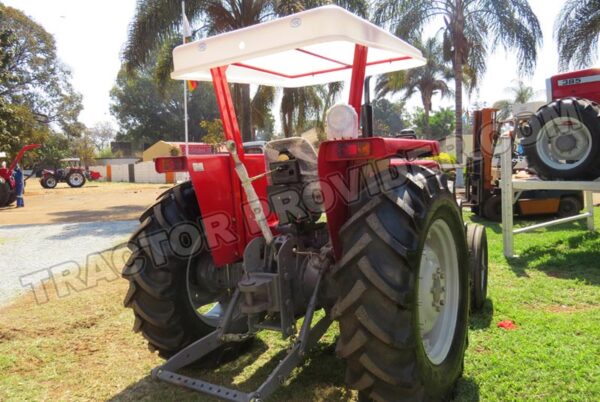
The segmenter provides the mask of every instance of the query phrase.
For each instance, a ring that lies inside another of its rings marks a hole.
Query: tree
[[[432,109],[432,98],[434,94],[439,94],[443,97],[451,95],[451,91],[448,86],[447,81],[452,79],[452,71],[446,64],[443,58],[443,54],[442,45],[436,37],[426,39],[424,44],[419,41],[414,43],[415,47],[419,48],[422,52],[427,61],[426,65],[422,67],[414,69],[394,72],[380,76],[376,85],[376,92],[378,97],[383,97],[389,94],[394,94],[398,92],[403,92],[402,100],[406,101],[417,92],[420,93],[424,111],[426,124],[428,124],[430,113]],[[429,126],[425,125],[424,130],[425,134],[430,134]]]
[[[55,39],[40,25],[34,22],[19,10],[0,4],[0,29],[3,33],[0,45],[3,49],[3,57],[2,68],[5,72],[0,75],[0,96],[8,103],[28,107],[38,120],[42,120],[65,133],[72,136],[79,136],[85,127],[77,120],[82,109],[81,95],[75,92],[70,82],[71,75],[68,69],[60,63],[56,55]]]
[[[499,100],[493,104],[493,108],[498,109],[497,119],[502,120],[508,118],[512,113],[512,107],[516,104],[523,104],[529,102],[535,96],[535,92],[533,88],[527,85],[521,80],[515,80],[513,86],[506,88],[507,92],[511,93],[512,95],[510,99]]]
[[[132,72],[146,63],[154,52],[160,51],[155,76],[161,80],[166,80],[172,68],[171,50],[180,40],[181,7],[179,2],[167,0],[140,0],[131,27],[124,53],[124,59],[128,72]],[[208,34],[212,35],[253,25],[278,16],[285,15],[331,3],[325,0],[231,0],[227,1],[207,0],[187,0],[186,5],[186,12],[191,21],[200,27],[194,34],[198,36]],[[292,132],[292,126],[308,119],[314,108],[315,92],[310,90],[284,89],[282,104],[282,115],[286,121],[285,126],[288,133]],[[253,126],[262,129],[252,119],[264,109],[269,107],[273,104],[250,101],[250,87],[244,84],[235,84],[233,92],[234,101],[244,141],[252,140]],[[368,7],[367,2],[363,0],[337,0],[332,2],[366,17]],[[275,97],[262,97],[263,102],[273,101]],[[267,116],[264,122],[270,121]]]
[[[442,21],[444,57],[452,63],[455,86],[455,127],[457,138],[457,156],[462,163],[462,144],[463,84],[465,72],[471,76],[470,81],[474,81],[484,73],[486,68],[486,58],[488,51],[493,51],[496,45],[500,45],[507,49],[515,49],[517,53],[519,72],[526,74],[531,73],[536,65],[537,51],[542,42],[542,32],[537,18],[526,0],[414,0],[408,1],[386,0],[376,0],[375,5],[375,21],[392,29],[396,35],[402,38],[413,38],[421,33],[426,24]]]
[[[91,140],[95,147],[99,150],[107,148],[115,137],[117,133],[112,124],[107,121],[102,122],[97,122],[93,127],[85,129],[85,135]]]
[[[133,142],[138,149],[145,143],[151,144],[159,140],[183,141],[184,128],[184,109],[180,83],[176,81],[168,81],[161,89],[154,79],[151,67],[146,67],[131,75],[122,69],[118,75],[116,83],[111,92],[111,113],[119,123],[120,130],[117,136],[118,140]],[[200,141],[206,131],[200,127],[200,122],[204,120],[211,121],[220,117],[211,85],[207,83],[201,83],[189,96],[189,141]]]
[[[412,117],[412,124],[415,126],[417,134],[423,134],[424,137],[430,139],[439,140],[451,135],[455,128],[454,111],[449,108],[442,108],[438,111],[433,113],[429,116],[428,121],[425,121],[426,117],[423,109],[417,108]],[[425,128],[430,129],[429,134],[425,134]]]
[[[562,70],[567,70],[571,66],[576,69],[588,67],[596,60],[598,52],[598,46],[600,35],[600,3],[596,0],[567,0],[561,10],[555,24],[555,37],[557,41],[559,56],[559,63]]]
[[[378,136],[390,137],[400,133],[400,131],[408,125],[406,120],[405,103],[402,101],[393,103],[383,97],[372,102],[373,114],[374,134]]]

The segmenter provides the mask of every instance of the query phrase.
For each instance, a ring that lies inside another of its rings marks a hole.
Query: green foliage
[[[214,148],[225,142],[225,137],[224,135],[222,122],[219,118],[211,121],[204,121],[200,122],[200,126],[205,130],[207,134],[203,138],[203,142],[212,145]]]
[[[181,151],[180,147],[176,146],[171,146],[169,152],[170,156],[179,156],[181,155]]]
[[[426,138],[438,140],[446,137],[454,132],[455,128],[455,118],[454,111],[449,108],[441,108],[439,111],[432,113],[427,122],[424,111],[422,109],[418,108],[412,116],[412,123],[416,128],[416,132]],[[430,132],[429,136],[424,134],[427,126]]]
[[[112,151],[112,150],[109,146],[99,150],[97,154],[97,158],[101,158],[99,159],[106,158],[113,158],[116,156],[115,155]]]
[[[456,164],[457,160],[456,156],[445,152],[441,152],[440,154],[431,158],[431,159],[436,161],[440,164]]]
[[[120,141],[131,141],[137,149],[141,149],[144,143],[152,144],[159,140],[172,141],[184,141],[184,110],[182,81],[167,81],[161,89],[153,77],[151,68],[147,68],[128,76],[123,68],[120,72],[115,85],[111,91],[111,113],[119,123],[120,129],[116,139]],[[189,94],[188,110],[189,118],[189,141],[201,141],[206,132],[200,125],[201,121],[207,120],[211,121],[219,117],[218,110],[211,85],[207,83],[199,83],[198,88]]]
[[[64,158],[71,157],[70,153],[69,140],[67,137],[61,134],[51,134],[44,142],[40,148],[36,151],[37,155],[36,163],[43,167],[47,167],[54,168],[59,166],[59,160]]]
[[[78,157],[81,159],[81,163],[85,166],[89,166],[93,164],[95,158],[96,148],[94,141],[92,137],[85,132],[80,138],[76,138],[72,139],[70,145],[71,157]]]
[[[408,126],[407,115],[404,102],[391,102],[385,98],[375,99],[372,103],[373,115],[374,134],[378,136],[390,137],[400,133],[400,131]]]
[[[523,104],[532,100],[535,95],[535,91],[531,86],[527,86],[522,80],[515,80],[513,86],[507,88],[506,91],[512,95],[510,99],[499,100],[493,104],[493,108],[498,109],[497,119],[502,120],[509,118],[512,114],[512,109],[515,104]]]
[[[433,95],[439,94],[443,97],[449,96],[453,93],[448,86],[447,82],[452,79],[452,70],[447,66],[447,62],[443,58],[442,45],[436,37],[432,37],[422,43],[420,39],[416,39],[412,44],[421,50],[427,62],[425,66],[418,68],[385,74],[378,78],[376,86],[376,92],[378,97],[383,97],[389,94],[394,94],[399,92],[403,93],[402,100],[406,101],[418,92],[420,93],[425,115],[428,117],[432,107],[432,99]],[[429,128],[425,125],[424,132],[429,135]],[[426,117],[425,122],[429,121]]]
[[[29,108],[37,120],[42,121],[70,136],[79,136],[85,127],[77,119],[82,109],[81,95],[75,92],[70,83],[71,75],[69,71],[57,58],[54,38],[40,25],[33,21],[20,11],[0,4],[0,71],[0,96],[7,103]],[[13,136],[19,134],[12,131]]]
[[[567,0],[563,6],[557,19],[555,25],[555,37],[557,41],[560,66],[562,70],[567,70],[571,67],[578,69],[590,67],[597,58],[600,33],[600,2],[593,0]]]

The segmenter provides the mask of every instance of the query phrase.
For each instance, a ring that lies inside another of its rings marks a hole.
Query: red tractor
[[[174,50],[174,79],[212,81],[220,111],[229,153],[156,158],[157,172],[188,172],[192,179],[165,192],[140,218],[141,224],[128,242],[132,253],[122,272],[130,285],[124,303],[135,312],[134,330],[143,334],[150,348],[169,360],[151,372],[154,378],[229,401],[261,401],[271,395],[306,357],[334,320],[339,322],[338,356],[347,362],[346,383],[366,400],[442,400],[449,396],[463,369],[471,296],[484,300],[487,283],[487,246],[483,227],[465,224],[456,201],[439,166],[424,158],[439,153],[438,142],[374,136],[367,123],[360,134],[359,120],[365,76],[417,67],[426,63],[419,51],[386,31],[335,6],[318,8],[180,46]],[[327,141],[321,143],[317,154],[311,144],[299,137],[270,141],[261,153],[245,153],[228,83],[260,84],[287,88],[341,81],[350,78],[349,103],[333,106],[327,114]],[[211,366],[240,355],[259,330],[275,331],[291,341],[287,354],[257,391],[246,393],[177,373],[182,368],[198,360]]]
[[[93,171],[89,172],[81,166],[80,158],[66,158],[60,160],[61,164],[66,165],[66,167],[54,170],[44,169],[40,181],[41,186],[48,189],[55,188],[59,182],[66,182],[70,187],[77,188],[82,187],[86,182],[86,180],[96,180],[100,178],[100,174]]]
[[[16,185],[13,175],[15,168],[22,158],[25,152],[35,149],[41,146],[41,144],[32,144],[23,147],[8,167],[0,167],[0,207],[4,207],[10,205],[15,202],[17,195],[15,191]]]
[[[523,138],[524,150],[531,168],[541,177],[545,179],[572,180],[594,180],[600,177],[600,105],[596,102],[600,102],[600,69],[588,69],[553,76],[547,82],[548,104],[540,108],[534,117],[520,126],[520,133]]]

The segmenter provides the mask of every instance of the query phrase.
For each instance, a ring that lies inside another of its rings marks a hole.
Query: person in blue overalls
[[[21,168],[17,165],[14,172],[15,184],[16,200],[17,204],[17,208],[24,207],[24,200],[23,198],[25,182],[24,181],[24,176]]]

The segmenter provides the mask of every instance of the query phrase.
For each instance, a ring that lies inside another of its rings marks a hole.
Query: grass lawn
[[[600,234],[586,232],[582,222],[516,236],[516,248],[520,258],[507,261],[502,255],[500,225],[488,225],[490,253],[490,278],[489,297],[484,312],[471,318],[468,350],[466,355],[464,376],[458,383],[456,401],[553,400],[600,401]],[[133,314],[121,304],[127,283],[119,279],[61,299],[54,297],[47,304],[37,305],[30,294],[0,310],[0,401],[43,400],[179,400],[211,401],[211,399],[151,380],[147,374],[162,360],[147,351],[145,340],[132,332]],[[337,329],[334,325],[305,363],[271,399],[278,401],[352,401],[357,395],[344,389],[344,364],[334,356]],[[284,354],[287,343],[272,333],[261,333],[248,354],[212,372],[193,372],[211,381],[250,390],[256,387]],[[518,326],[517,330],[507,331],[497,327],[498,321],[512,319]],[[600,207],[595,221],[600,228]]]

